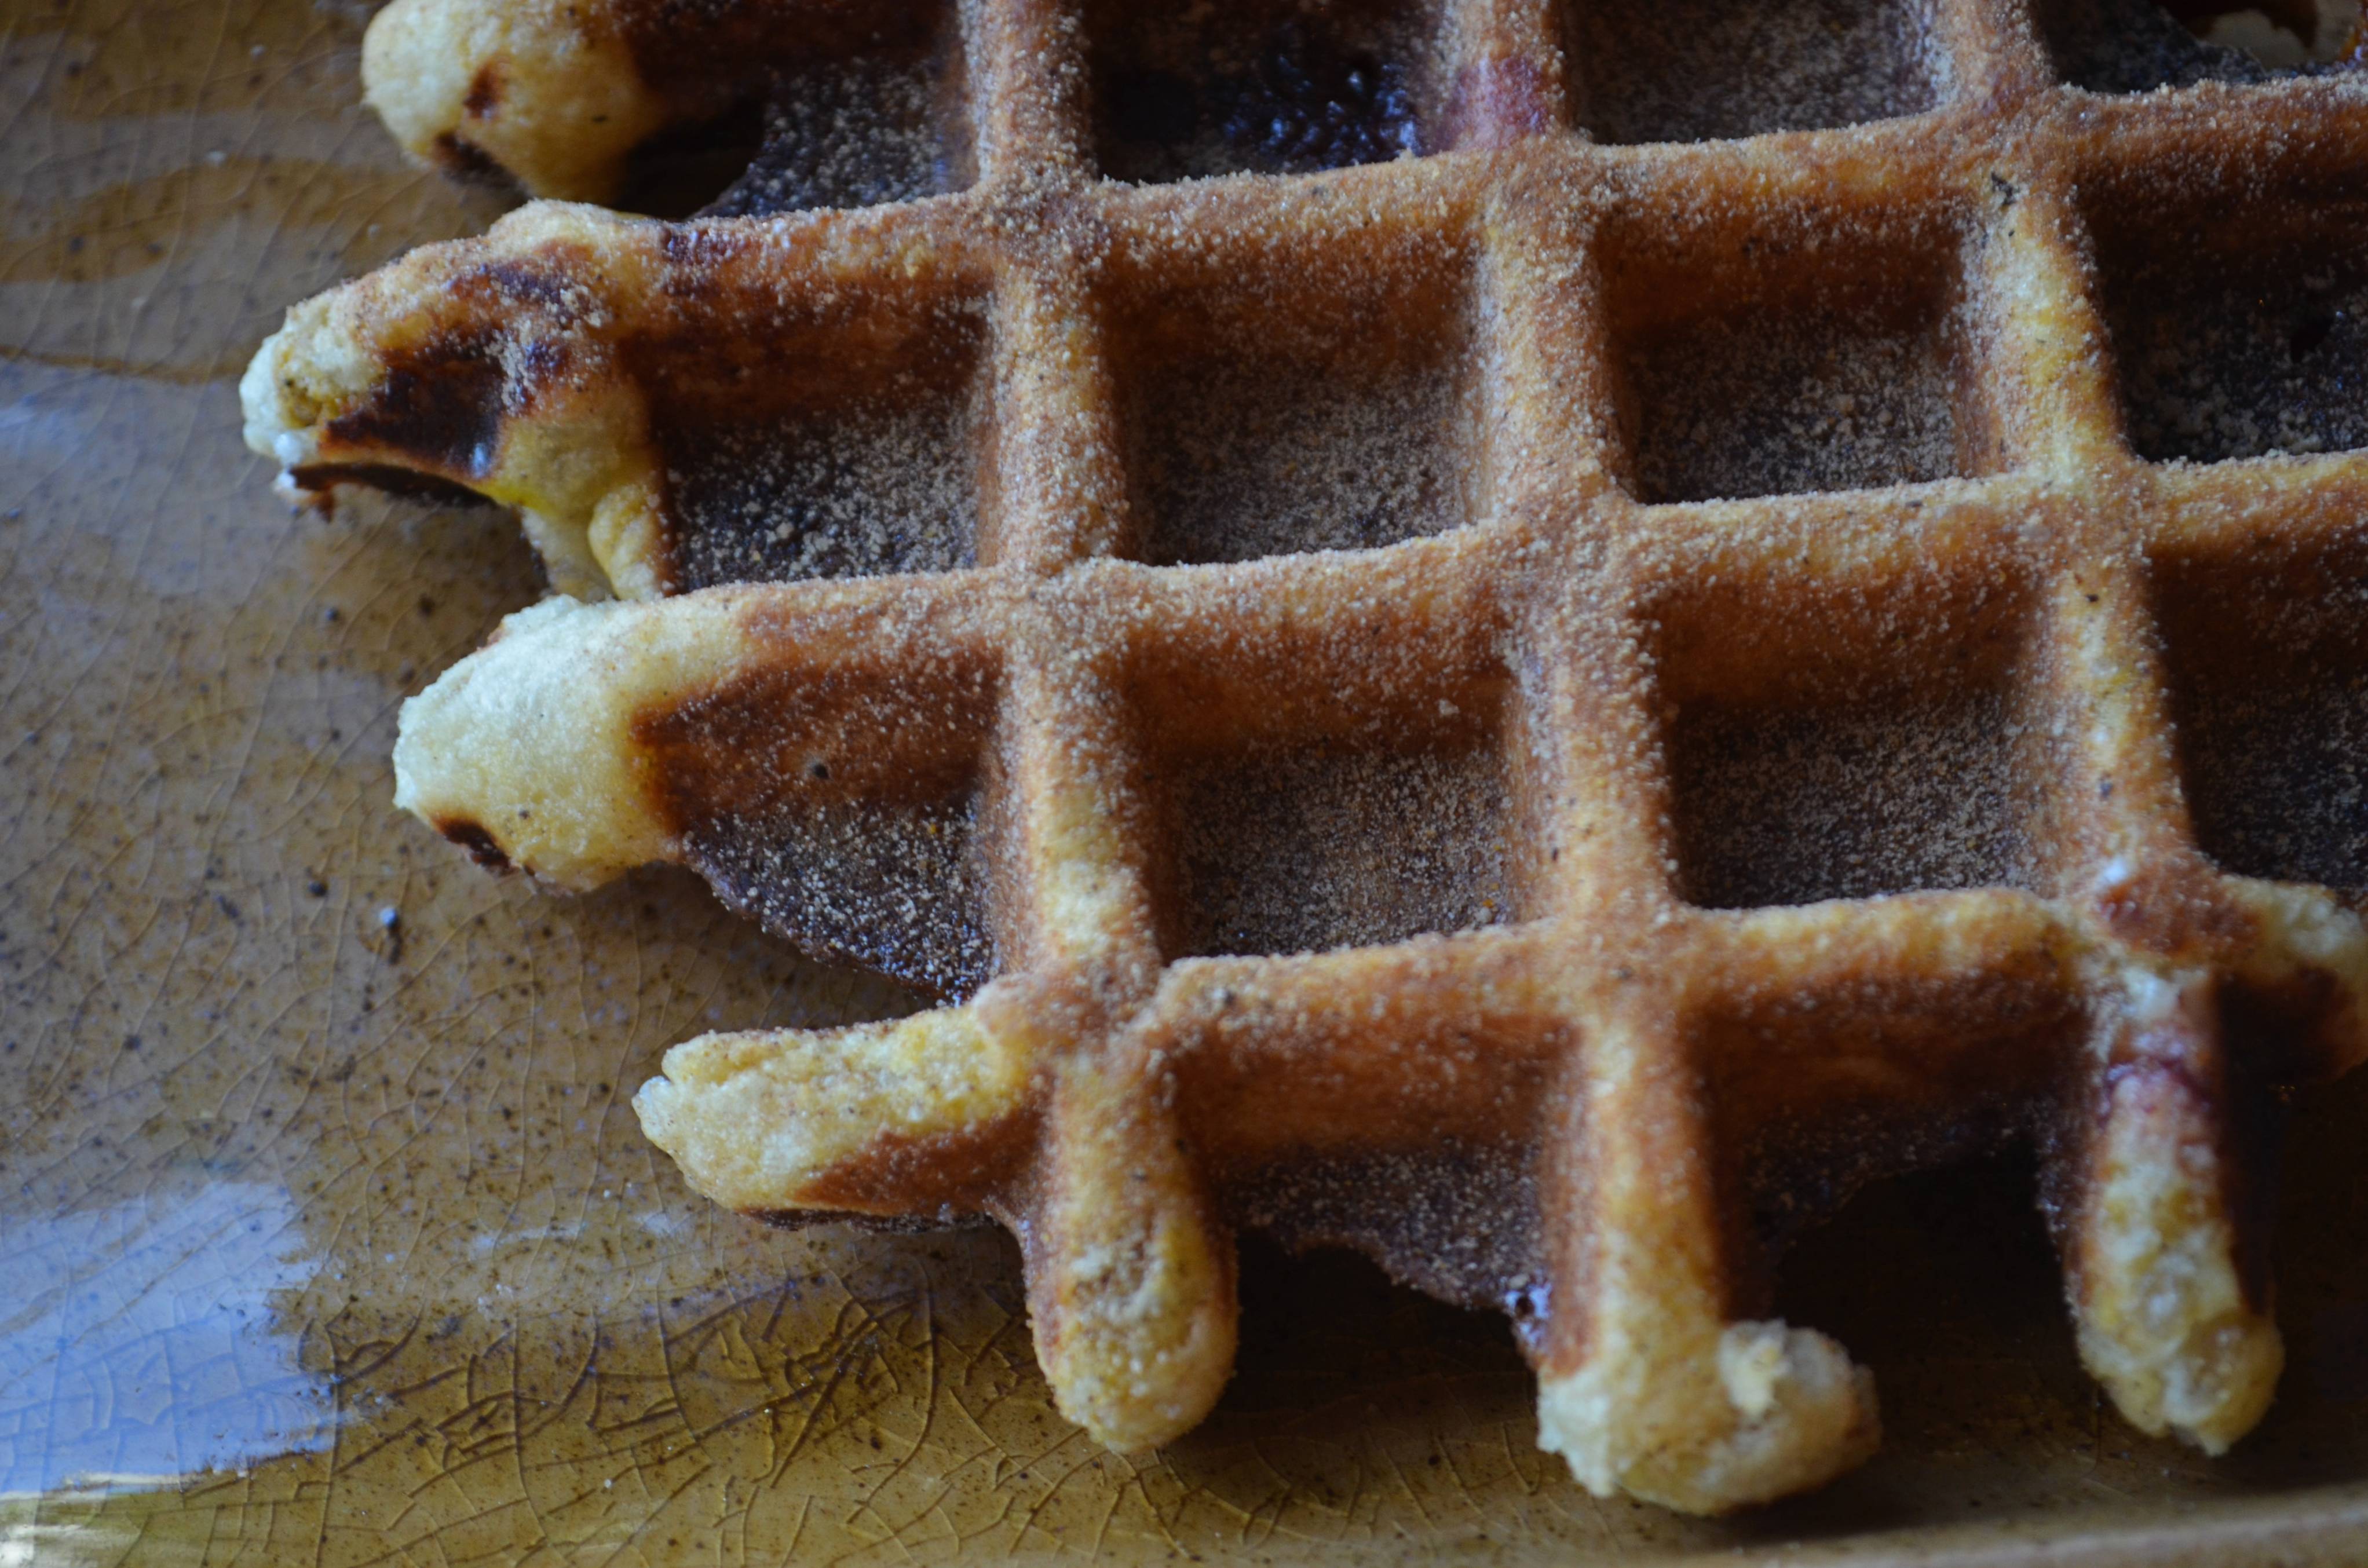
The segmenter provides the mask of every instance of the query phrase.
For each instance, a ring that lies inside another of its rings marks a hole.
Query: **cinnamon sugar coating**
[[[2351,77],[2249,72],[2099,1],[1688,7],[1682,49],[1601,1],[1199,6],[1154,26],[1121,6],[712,6],[666,30],[646,1],[395,0],[372,29],[370,92],[415,149],[506,166],[533,191],[605,196],[637,142],[765,98],[766,151],[710,216],[675,224],[545,201],[298,307],[247,377],[248,437],[302,485],[398,478],[465,487],[518,509],[561,589],[405,705],[398,801],[474,855],[573,889],[670,859],[794,942],[909,980],[943,1005],[894,1023],[691,1040],[635,1103],[695,1187],[768,1219],[1000,1220],[1020,1239],[1039,1358],[1064,1412],[1114,1447],[1172,1440],[1208,1412],[1232,1366],[1235,1230],[1360,1247],[1419,1289],[1507,1312],[1540,1378],[1540,1437],[1593,1490],[1713,1512],[1818,1485],[1876,1448],[1873,1381],[1833,1340],[1769,1315],[1781,1244],[1865,1181],[2014,1141],[2037,1150],[2083,1358],[2132,1423],[2220,1452],[2260,1418],[2279,1372],[2263,1228],[2280,1106],[2368,1050],[2368,824],[2356,758],[2368,701],[2368,394],[2357,366],[2368,96]]]

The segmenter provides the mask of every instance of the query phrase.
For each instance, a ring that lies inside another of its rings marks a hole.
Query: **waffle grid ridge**
[[[1591,1486],[1707,1509],[1795,1490],[1864,1457],[1874,1420],[1861,1376],[1819,1337],[1759,1321],[1765,1260],[1738,1221],[1759,1153],[1839,1104],[1922,1158],[1980,1107],[2032,1105],[2085,1355],[2133,1420],[2220,1448],[2258,1418],[2277,1354],[2248,1236],[2239,1109],[2355,1062],[2368,944],[2342,896],[2220,871],[2196,844],[2172,720],[2180,650],[2158,628],[2162,571],[2248,574],[2352,559],[2368,455],[2155,465],[2130,450],[2089,229],[2099,192],[2224,190],[2235,203],[2353,192],[2368,162],[2368,97],[2316,79],[2112,97],[2058,85],[2038,29],[2008,0],[1948,0],[1934,16],[1936,107],[1914,117],[1736,142],[1600,146],[1575,132],[1559,12],[1538,0],[1470,0],[1440,14],[1448,152],[1317,175],[1128,187],[1096,180],[1087,39],[1057,6],[966,5],[961,17],[976,178],[965,188],[891,207],[654,228],[568,210],[561,237],[608,236],[633,256],[605,309],[699,324],[705,299],[841,301],[859,353],[866,309],[982,311],[974,566],[939,574],[738,585],[619,616],[709,605],[783,669],[909,707],[921,731],[983,690],[993,710],[943,745],[972,751],[996,980],[922,1023],[692,1042],[644,1117],[700,1186],[746,1209],[926,1217],[984,1207],[1020,1235],[1041,1358],[1066,1412],[1114,1444],[1167,1439],[1206,1410],[1231,1360],[1228,1181],[1315,1148],[1416,1158],[1446,1137],[1520,1152],[1503,1221],[1526,1232],[1540,1277],[1445,1270],[1429,1288],[1508,1307],[1544,1383],[1542,1429]],[[1469,335],[1452,449],[1474,483],[1468,524],[1368,552],[1149,566],[1122,416],[1127,301],[1251,275],[1310,291],[1368,275],[1385,299],[1410,256],[1423,312]],[[1186,679],[1209,692],[1221,747],[1318,733],[1340,743],[1452,712],[1506,769],[1506,920],[1328,953],[1183,958],[1160,778],[1195,719],[1156,710]],[[2011,882],[1742,910],[1697,907],[1667,738],[1693,704],[1815,706],[1857,674],[1788,687],[1784,665],[1828,632],[1825,653],[1889,692],[1964,657],[2015,751]],[[1636,419],[1621,334],[1689,278],[1821,264],[1876,280],[1912,278],[1974,367],[1950,382],[1956,473],[1935,483],[1665,506],[1634,500]],[[858,1153],[755,1176],[687,1124],[787,1051],[808,1106],[878,1123]],[[434,276],[549,251],[548,219],[513,220]],[[898,1108],[845,1088],[896,1051]]]

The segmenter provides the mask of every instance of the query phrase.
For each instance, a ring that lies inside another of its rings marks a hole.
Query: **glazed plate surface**
[[[1721,1522],[1592,1499],[1536,1444],[1531,1381],[1504,1323],[1437,1306],[1348,1256],[1246,1255],[1241,1369],[1212,1420],[1170,1449],[1133,1459],[1105,1454],[1055,1415],[1030,1349],[1015,1250],[998,1234],[771,1233],[699,1199],[643,1138],[627,1101],[669,1044],[706,1029],[853,1021],[916,1005],[887,985],[803,961],[720,909],[688,875],[647,875],[576,901],[488,877],[391,806],[396,707],[541,589],[529,551],[501,514],[355,495],[331,518],[290,510],[238,438],[237,372],[288,304],[427,241],[480,232],[505,203],[409,169],[359,99],[361,8],[326,0],[7,0],[0,7],[0,1564],[1077,1561],[1877,1561],[1975,1562],[2354,1562],[2368,1542],[2368,1082],[2319,1094],[2297,1120],[2276,1252],[2289,1360],[2278,1406],[2222,1461],[2131,1431],[2078,1368],[2026,1171],[2000,1163],[1869,1191],[1787,1263],[1782,1313],[1838,1335],[1880,1378],[1887,1437],[1880,1458],[1819,1494]]]

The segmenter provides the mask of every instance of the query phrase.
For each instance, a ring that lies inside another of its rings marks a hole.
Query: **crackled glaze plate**
[[[1504,1323],[1434,1305],[1349,1257],[1248,1252],[1241,1370],[1208,1424],[1149,1457],[1106,1454],[1057,1417],[1030,1351],[1015,1253],[996,1233],[768,1233],[695,1198],[643,1139],[626,1101],[668,1044],[701,1030],[885,1017],[914,999],[778,949],[684,878],[653,875],[572,902],[487,877],[391,807],[395,708],[541,588],[529,557],[500,514],[357,497],[329,517],[290,510],[239,441],[234,377],[287,304],[423,242],[481,230],[502,202],[408,169],[359,101],[359,8],[288,0],[0,0],[0,1562],[416,1563],[1476,1559],[1568,1562],[1684,1558],[2087,1562],[2358,1561],[2368,1534],[2368,1083],[2339,1086],[2300,1117],[2278,1244],[2289,1362],[2278,1408],[2224,1461],[2127,1429],[2078,1369],[2025,1170],[1992,1165],[1873,1190],[1788,1262],[1782,1312],[1838,1334],[1881,1378],[1889,1440],[1877,1460],[1817,1495],[1717,1523],[1589,1498],[1536,1443],[1531,1382]]]

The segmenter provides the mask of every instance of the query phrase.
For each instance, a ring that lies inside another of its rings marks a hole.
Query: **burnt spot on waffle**
[[[438,820],[433,825],[442,836],[464,849],[475,863],[491,870],[505,871],[512,869],[511,863],[496,838],[481,824],[466,818],[450,817]]]
[[[337,443],[393,452],[453,483],[481,478],[492,468],[501,438],[509,387],[494,333],[466,331],[389,357],[377,389],[369,400],[329,422],[325,434]]]
[[[297,487],[320,492],[345,482],[447,500],[461,493],[475,498],[497,469],[515,421],[536,413],[553,393],[564,398],[583,369],[572,335],[580,325],[590,294],[570,273],[582,254],[564,244],[541,255],[498,258],[454,269],[437,290],[450,317],[428,320],[380,350],[369,389],[321,420],[307,458],[290,463],[289,477]],[[296,381],[282,380],[281,394],[302,397]]]
[[[1571,0],[1564,40],[1580,124],[1600,142],[1618,143],[1701,141],[1849,125],[1923,112],[1937,106],[1947,81],[1946,56],[1935,34],[1935,8],[1921,0],[1815,0],[1772,6],[1761,0],[1687,0],[1646,8],[1609,0]]]
[[[1148,182],[1243,172],[1289,174],[1382,162],[1427,151],[1424,123],[1438,19],[1431,6],[1355,4],[1306,7],[1228,0],[1196,7],[1148,7],[1119,3],[1102,5],[1087,16],[1096,96],[1095,131],[1099,167],[1110,178]]]
[[[2026,884],[2031,875],[2035,738],[2016,703],[2017,622],[2010,596],[1974,588],[1953,624],[1903,625],[1882,602],[1832,600],[1811,635],[1740,598],[1713,593],[1663,608],[1671,709],[1666,733],[1679,884],[1690,902],[1712,908],[1748,908],[1934,890]],[[1731,680],[1748,661],[1764,658],[1770,677]]]
[[[2226,869],[2242,875],[2327,884],[2357,898],[2368,894],[2368,537],[2354,524],[2319,549],[2166,560],[2157,569],[2183,779],[2199,846]]]
[[[437,136],[431,145],[433,162],[441,172],[457,181],[515,192],[518,184],[497,160],[466,138],[453,131]]]
[[[1604,261],[1616,366],[1627,387],[1629,487],[1639,501],[1663,503],[1873,488],[1947,478],[1976,470],[1983,428],[1959,304],[1953,254],[1945,229],[1876,239],[1781,230],[1747,238],[1732,254],[1691,256],[1659,244],[1612,244]]]
[[[489,506],[486,496],[470,487],[414,468],[395,464],[308,462],[296,464],[288,471],[288,481],[294,489],[309,494],[315,505],[325,505],[336,486],[354,483],[392,495],[412,497],[438,506],[464,507]]]
[[[2353,179],[2291,195],[2306,205],[2307,222],[2277,214],[2276,176],[2268,194],[2241,175],[2208,190],[2094,217],[2101,303],[2112,339],[2128,440],[2140,456],[2156,460],[2216,461],[2267,454],[2334,452],[2368,447],[2368,199]]]
[[[1451,530],[1470,520],[1474,501],[1468,461],[1473,410],[1463,270],[1452,255],[1407,257],[1415,265],[1382,282],[1317,257],[1301,257],[1302,287],[1279,291],[1224,279],[1147,290],[1122,304],[1113,336],[1139,552],[1157,564],[1243,561],[1320,550],[1364,550]]]

